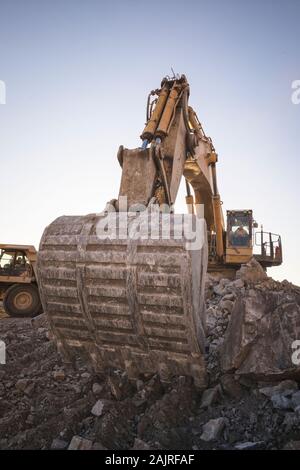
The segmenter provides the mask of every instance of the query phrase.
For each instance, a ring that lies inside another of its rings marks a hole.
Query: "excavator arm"
[[[161,88],[150,93],[147,105],[147,123],[141,135],[143,143],[141,148],[130,150],[120,147],[118,157],[120,163],[122,167],[122,176],[119,196],[128,196],[128,207],[135,209],[140,205],[146,208],[153,197],[158,205],[167,204],[172,207],[175,203],[182,175],[186,178],[188,191],[190,184],[194,191],[194,196],[188,193],[187,200],[190,212],[194,213],[197,207],[202,206],[209,234],[216,242],[216,255],[220,261],[224,255],[224,223],[220,197],[217,186],[216,163],[218,158],[211,140],[206,136],[195,112],[188,104],[189,92],[189,85],[184,75],[179,78],[170,80],[166,79],[162,81]],[[153,95],[158,97],[150,104],[150,99]]]
[[[202,134],[199,126],[193,127],[192,122],[196,119],[188,107],[189,86],[183,75],[180,79],[164,80],[160,89],[152,93],[158,98],[155,105],[149,101],[148,121],[142,135],[142,147],[132,150],[119,147],[118,159],[123,171],[118,198],[112,201],[102,213],[76,217],[68,216],[59,217],[46,228],[40,243],[38,258],[38,278],[42,303],[59,350],[70,359],[76,351],[88,358],[98,371],[113,367],[126,370],[129,376],[136,378],[144,374],[158,373],[163,381],[175,375],[189,375],[201,387],[207,382],[204,362],[205,340],[205,313],[204,292],[208,258],[207,253],[207,231],[205,221],[192,214],[186,214],[196,228],[196,245],[192,247],[186,235],[186,225],[172,211],[183,173],[195,189],[196,202],[205,187],[207,200],[212,201],[208,194],[212,194],[209,166],[204,158],[211,147],[210,141]],[[154,212],[154,238],[151,225],[145,237],[130,236],[134,225],[141,217],[144,221]],[[125,235],[113,229],[122,225],[125,216],[130,231]],[[211,227],[215,227],[212,203],[206,217]],[[105,227],[112,219],[114,223],[108,231],[98,229]],[[170,235],[165,239],[165,223],[167,219]]]

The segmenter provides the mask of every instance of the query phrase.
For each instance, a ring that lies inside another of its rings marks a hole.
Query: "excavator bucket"
[[[104,234],[103,229],[107,222],[107,214],[93,214],[85,216],[64,216],[57,219],[45,229],[40,245],[38,257],[38,277],[42,303],[59,350],[68,358],[79,352],[89,360],[97,371],[104,371],[109,368],[125,370],[130,378],[137,378],[145,374],[158,373],[163,381],[169,381],[174,375],[192,376],[196,385],[202,387],[206,382],[204,359],[205,341],[205,325],[204,288],[207,260],[206,224],[204,220],[192,215],[181,216],[157,212],[155,223],[141,237],[137,222],[138,215],[129,217],[129,227],[132,233],[109,230]],[[191,242],[191,238],[186,235],[184,217],[189,217],[189,223],[196,227],[196,243]],[[112,228],[117,228],[128,214],[117,213],[108,217],[115,218]],[[167,217],[169,221],[169,233],[164,229]],[[144,212],[144,222],[149,215],[149,211]]]

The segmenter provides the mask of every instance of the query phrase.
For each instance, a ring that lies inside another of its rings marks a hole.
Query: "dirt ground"
[[[224,298],[219,286],[212,285],[207,301],[208,309],[218,312],[211,327],[206,359],[210,380],[208,390],[197,390],[189,378],[179,377],[167,384],[161,382],[158,376],[144,377],[132,383],[122,371],[110,370],[105,374],[96,374],[78,359],[73,365],[66,365],[58,354],[54,343],[50,341],[47,327],[33,327],[30,319],[12,319],[1,312],[0,327],[0,339],[6,343],[6,364],[0,365],[0,449],[194,449],[267,449],[300,448],[300,410],[282,409],[274,406],[271,400],[260,392],[260,384],[240,383],[231,375],[222,375],[218,368],[216,345],[226,330],[229,314],[223,310],[218,310]],[[295,398],[299,395],[297,391],[298,383],[291,384]]]

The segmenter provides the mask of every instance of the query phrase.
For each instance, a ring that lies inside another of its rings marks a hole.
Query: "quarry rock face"
[[[264,380],[271,379],[300,378],[300,365],[293,362],[293,343],[300,338],[300,296],[299,289],[288,284],[276,282],[270,279],[249,288],[243,293],[238,293],[225,336],[220,359],[223,371],[233,371],[240,376],[246,376],[250,378]]]

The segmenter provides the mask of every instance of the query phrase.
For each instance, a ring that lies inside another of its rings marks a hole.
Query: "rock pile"
[[[206,295],[207,311],[207,335],[206,358],[209,382],[205,390],[198,390],[189,378],[177,377],[170,383],[162,383],[158,376],[144,376],[132,383],[122,371],[109,370],[106,375],[96,374],[79,359],[73,365],[63,363],[48,333],[45,319],[41,317],[31,324],[30,320],[5,318],[0,320],[0,337],[7,345],[7,365],[0,365],[0,449],[240,449],[300,449],[300,367],[293,358],[292,343],[300,337],[300,289],[285,281],[281,283],[268,278],[254,261],[237,273],[236,279],[232,280],[207,277]]]

